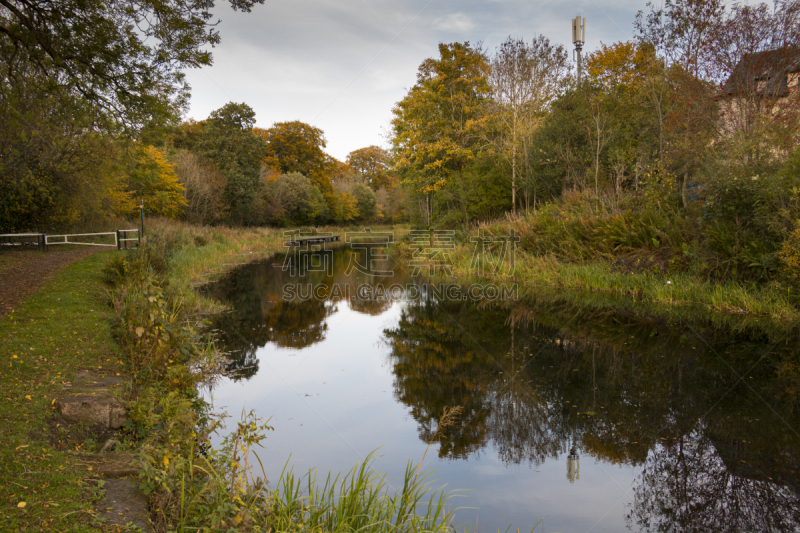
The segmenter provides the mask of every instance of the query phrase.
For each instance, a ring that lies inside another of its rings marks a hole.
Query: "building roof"
[[[781,97],[789,94],[788,79],[788,74],[800,72],[800,48],[782,48],[750,54],[745,54],[736,66],[728,79],[723,86],[720,96],[738,96],[750,94],[757,92],[766,96]]]

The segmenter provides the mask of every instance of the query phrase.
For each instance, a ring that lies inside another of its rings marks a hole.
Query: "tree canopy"
[[[78,95],[100,112],[108,114],[127,129],[137,131],[151,122],[163,120],[185,105],[189,89],[182,72],[186,68],[212,64],[212,56],[206,47],[221,42],[212,17],[215,0],[0,0],[0,54],[8,82],[13,84],[26,77],[33,77]],[[247,12],[264,0],[229,0],[232,9]]]
[[[373,189],[377,189],[382,186],[385,186],[389,180],[390,160],[390,155],[388,151],[378,146],[374,145],[355,150],[348,154],[346,161],[361,180]]]
[[[275,123],[272,127],[265,129],[256,128],[254,132],[263,139],[266,144],[264,162],[266,166],[283,174],[297,172],[305,176],[318,186],[323,193],[331,192],[331,182],[330,175],[336,168],[335,161],[322,150],[326,147],[326,140],[321,129],[299,121]]]
[[[393,148],[398,167],[407,171],[404,179],[414,183],[415,188],[421,192],[426,193],[440,189],[448,182],[452,173],[459,173],[474,156],[474,149],[478,141],[478,130],[482,123],[481,105],[486,102],[490,91],[488,80],[490,68],[488,59],[483,51],[466,43],[439,44],[440,57],[425,59],[418,69],[417,82],[404,99],[393,108]]]

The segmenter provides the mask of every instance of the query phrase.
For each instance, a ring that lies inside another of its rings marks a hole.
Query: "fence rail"
[[[47,251],[47,245],[69,245],[115,247],[118,249],[127,249],[130,242],[137,242],[137,248],[141,237],[138,229],[125,229],[112,232],[85,233],[73,234],[61,234],[53,235],[38,233],[30,233],[0,234],[0,246],[15,246],[36,245],[40,251]],[[80,238],[84,241],[92,240],[85,237],[109,236],[113,237],[113,243],[93,242],[83,242],[69,239],[73,238]],[[132,232],[136,236],[132,238],[129,236]]]
[[[66,244],[92,246],[102,246],[111,247],[111,246],[119,248],[118,243],[118,234],[115,232],[104,232],[100,233],[65,234],[59,235],[45,235],[45,245],[57,245]],[[104,243],[86,242],[70,241],[69,238],[74,237],[107,236],[105,235],[110,235],[114,237],[114,242],[110,244]],[[51,239],[64,239],[57,242]]]

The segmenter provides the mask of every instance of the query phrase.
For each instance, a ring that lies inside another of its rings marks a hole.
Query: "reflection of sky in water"
[[[258,452],[271,482],[276,481],[286,461],[300,474],[314,467],[321,473],[347,471],[370,452],[380,448],[374,466],[394,480],[393,487],[397,488],[408,460],[420,461],[427,446],[420,440],[418,424],[411,416],[409,407],[393,398],[393,377],[383,331],[396,326],[400,318],[401,304],[395,304],[382,314],[371,316],[352,311],[346,302],[339,302],[335,313],[326,319],[328,330],[323,341],[302,349],[278,348],[272,344],[258,349],[259,371],[251,379],[238,382],[224,380],[213,391],[214,408],[224,408],[231,414],[255,408],[260,417],[273,417],[270,423],[275,429],[264,442],[264,449]],[[567,449],[558,459],[550,458],[538,466],[504,464],[490,445],[464,460],[439,460],[436,443],[427,455],[424,467],[436,468],[437,487],[446,484],[448,489],[470,489],[466,497],[451,500],[457,506],[472,506],[480,508],[459,511],[458,522],[477,522],[488,531],[505,530],[510,524],[527,532],[539,518],[543,518],[545,531],[618,531],[626,529],[624,517],[631,498],[631,485],[639,469],[596,461],[588,455],[580,458],[580,479],[571,484],[567,478]]]
[[[512,526],[524,532],[544,518],[544,532],[622,531],[628,526],[638,531],[800,531],[800,452],[800,412],[777,375],[798,357],[799,338],[743,326],[727,330],[695,318],[666,323],[605,307],[577,307],[558,300],[481,306],[450,300],[424,306],[356,299],[334,302],[283,300],[288,283],[358,286],[414,282],[400,267],[391,279],[344,273],[351,259],[347,248],[332,253],[332,276],[318,271],[299,278],[263,263],[240,268],[208,290],[233,308],[217,321],[224,347],[232,352],[240,380],[223,380],[213,392],[214,405],[238,417],[243,407],[271,420],[273,428],[259,454],[273,483],[288,460],[297,475],[316,467],[318,475],[348,471],[371,452],[378,449],[374,467],[399,484],[408,460],[420,462],[443,406],[464,406],[464,411],[427,454],[425,466],[437,469],[435,487],[469,490],[468,497],[452,499],[453,505],[479,507],[458,512],[457,518],[490,532]],[[574,437],[580,442],[580,479],[567,480],[568,457]]]

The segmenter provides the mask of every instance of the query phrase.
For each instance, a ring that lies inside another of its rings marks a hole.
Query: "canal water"
[[[459,491],[451,503],[458,508],[456,523],[487,531],[513,529],[553,532],[684,531],[800,531],[800,417],[797,409],[800,390],[800,366],[797,333],[777,332],[746,324],[721,326],[698,318],[657,319],[628,310],[587,306],[557,298],[520,301],[512,287],[463,287],[433,284],[394,261],[344,247],[322,254],[297,254],[239,267],[207,291],[232,307],[216,323],[224,349],[230,352],[229,375],[205,394],[215,407],[233,415],[253,409],[274,427],[258,453],[273,484],[287,464],[300,474],[314,467],[321,474],[345,472],[375,451],[374,468],[387,473],[392,488],[399,489],[408,460],[436,470],[434,486]],[[451,424],[438,428],[444,408],[461,409]]]

